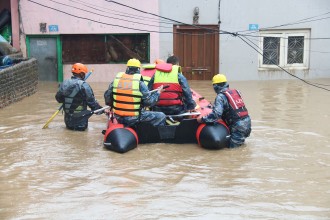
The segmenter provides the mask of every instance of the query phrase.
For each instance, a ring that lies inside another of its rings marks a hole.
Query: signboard
[[[258,24],[249,24],[249,30],[258,30],[259,29]]]
[[[49,32],[58,32],[59,30],[58,25],[49,25],[48,28],[49,28]]]
[[[37,46],[46,46],[47,45],[47,41],[45,40],[37,40]]]

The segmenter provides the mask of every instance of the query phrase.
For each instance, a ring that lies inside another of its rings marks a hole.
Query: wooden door
[[[174,46],[173,50],[175,55],[179,57],[183,73],[185,77],[189,80],[211,80],[214,75],[218,73],[219,67],[219,27],[216,25],[198,25],[203,28],[199,28],[192,26],[183,26],[175,25],[174,28]],[[210,31],[211,28],[214,31]]]

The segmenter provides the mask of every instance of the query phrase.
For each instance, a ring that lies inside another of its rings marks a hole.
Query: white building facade
[[[283,0],[271,1],[249,0],[250,1],[238,0],[168,0],[159,2],[159,11],[161,16],[190,25],[194,23],[194,11],[198,10],[198,26],[219,24],[219,59],[218,72],[213,72],[212,76],[219,72],[225,73],[230,80],[255,80],[288,79],[293,78],[292,75],[305,79],[322,78],[330,78],[330,0],[293,0],[287,1]],[[164,58],[175,51],[172,45],[175,34],[160,34],[160,56]],[[159,28],[165,32],[168,28]]]

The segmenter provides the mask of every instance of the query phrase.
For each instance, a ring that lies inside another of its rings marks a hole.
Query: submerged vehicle
[[[199,114],[203,116],[208,114],[212,111],[212,107],[209,101],[191,89],[194,101],[197,103],[196,112],[189,113],[189,112],[178,115],[167,115],[167,125],[156,127],[148,123],[143,122],[131,127],[126,127],[122,124],[118,123],[114,117],[109,117],[107,124],[107,129],[102,132],[104,135],[104,139],[103,143],[105,148],[112,151],[120,153],[124,153],[136,148],[138,144],[157,143],[175,143],[179,144],[190,143],[195,143],[202,147],[202,148],[215,150],[228,147],[230,135],[227,125],[221,120],[214,124],[199,124],[196,119]]]

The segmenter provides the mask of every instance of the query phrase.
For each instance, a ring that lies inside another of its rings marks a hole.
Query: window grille
[[[298,30],[264,30],[260,31],[260,47],[262,50],[262,54],[259,55],[259,70],[268,69],[272,69],[280,67],[291,69],[309,69],[309,59],[310,29],[300,29]]]
[[[288,59],[288,64],[299,63],[303,63],[304,47],[304,37],[302,36],[295,36],[293,37],[288,37],[288,54],[287,61]]]
[[[264,56],[263,63],[264,64],[279,64],[280,50],[280,38],[276,37],[266,37],[264,38],[263,51]]]

